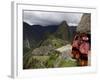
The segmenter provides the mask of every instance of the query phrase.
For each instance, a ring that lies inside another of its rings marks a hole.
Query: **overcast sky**
[[[67,22],[69,26],[77,26],[80,21],[83,14],[81,13],[69,13],[65,12],[67,13],[59,12],[51,12],[37,11],[24,11],[23,16],[23,21],[24,21],[31,25],[40,25],[44,26],[51,25],[57,25],[61,23],[62,21],[66,21]]]

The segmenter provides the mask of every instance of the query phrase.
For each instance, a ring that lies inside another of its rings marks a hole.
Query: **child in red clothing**
[[[78,33],[80,34],[76,34],[73,41],[72,46],[72,53],[73,57],[71,58],[77,59],[78,64],[81,66],[87,66],[88,62],[88,53],[90,48],[90,44],[88,34],[82,33]]]

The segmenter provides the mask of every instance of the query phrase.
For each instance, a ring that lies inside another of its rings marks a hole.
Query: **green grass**
[[[45,62],[48,58],[49,60],[49,56],[32,56],[33,59],[36,59],[42,61],[40,62]]]
[[[45,46],[50,45],[52,45],[53,48],[59,48],[69,43],[67,42],[69,41],[65,41],[61,39],[51,36],[41,44],[42,46],[47,45]]]
[[[77,66],[77,63],[76,62],[69,59],[64,59],[66,60],[61,60],[59,66],[60,67],[72,67]]]
[[[48,55],[44,55],[40,56],[41,55],[35,56],[37,55],[32,54],[32,50],[31,50],[24,55],[23,56],[23,69],[30,69],[43,68],[49,68],[62,67],[72,67],[77,66],[77,63],[76,62],[69,59],[68,61],[68,59],[64,59],[60,57],[61,55],[61,53],[57,51],[53,50],[50,51]]]
[[[24,59],[23,63],[24,62],[23,68],[24,66],[24,69],[33,68],[45,68],[45,63],[49,57],[50,56],[35,56],[31,55],[27,56],[26,58],[24,57],[23,61]]]

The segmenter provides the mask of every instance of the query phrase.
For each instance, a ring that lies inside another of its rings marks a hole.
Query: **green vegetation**
[[[55,35],[56,37],[66,41],[69,41],[70,43],[70,33],[68,23],[67,25],[66,21],[63,21],[59,26],[59,27],[56,32]]]
[[[34,48],[32,49],[24,48],[23,63],[23,69],[29,69],[44,68],[48,68],[63,67],[72,67],[77,65],[75,61],[70,61],[72,60],[64,59],[65,58],[61,57],[62,53],[55,50],[55,49],[59,48],[68,44],[68,41],[58,38],[52,35],[50,35],[47,39],[42,42],[41,41],[41,45],[40,43],[37,44],[40,44],[40,47],[38,47],[34,49]]]
[[[76,62],[74,61],[72,61],[65,58],[69,57],[66,55],[62,56],[63,53],[64,55],[63,51],[61,52],[55,50],[58,48],[60,48],[67,45],[68,44],[70,44],[70,36],[69,27],[66,22],[67,21],[63,21],[59,26],[58,24],[58,27],[56,31],[55,32],[51,32],[45,31],[42,37],[41,36],[37,34],[37,35],[32,34],[34,33],[29,31],[31,31],[31,27],[26,28],[29,29],[28,33],[29,33],[30,36],[30,33],[31,33],[31,38],[29,35],[28,37],[27,35],[30,47],[30,49],[28,48],[24,48],[23,51],[23,69],[29,69],[44,68],[50,68],[63,67],[67,67],[76,66]],[[23,42],[26,44],[24,45],[23,46],[23,47],[27,46],[28,43],[25,43],[28,41]],[[27,33],[27,30],[26,31]],[[39,38],[40,37],[42,38]]]
[[[72,67],[77,66],[77,65],[76,61],[73,61],[69,59],[62,59],[60,62],[59,67]]]
[[[28,52],[25,56],[24,54],[23,63],[23,68],[26,69],[42,68],[48,68],[61,67],[70,67],[77,66],[77,63],[76,62],[69,59],[65,59],[61,58],[61,53],[57,51],[53,50],[46,56],[35,56],[32,54],[30,53],[32,52]]]
[[[46,62],[46,66],[47,68],[54,67],[56,59],[58,58],[61,53],[56,51],[51,51],[51,53],[49,53],[50,57],[49,58]]]
[[[24,64],[23,68],[25,69],[36,68],[45,68],[54,67],[54,63],[58,56],[59,56],[59,52],[56,51],[52,51],[52,52],[47,55],[49,56],[34,56],[33,54],[27,53],[31,55],[25,55],[23,59],[23,66]],[[53,52],[53,54],[51,53]]]
[[[43,46],[47,45],[45,46],[50,45],[55,49],[55,48],[59,48],[66,45],[67,43],[68,45],[68,41],[64,41],[64,40],[57,38],[53,36],[51,36],[40,45]]]
[[[23,66],[24,64],[23,68],[25,69],[38,68],[45,68],[45,66],[46,60],[50,57],[48,56],[35,56],[31,55],[27,57],[24,57],[24,62]]]
[[[26,47],[23,48],[23,54],[24,52],[23,56],[24,55],[28,52],[30,51],[30,49]]]

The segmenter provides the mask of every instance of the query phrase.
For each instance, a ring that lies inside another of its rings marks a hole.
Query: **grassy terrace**
[[[26,56],[26,60],[23,61],[25,61],[24,64],[24,70],[25,68],[30,69],[43,68],[50,68],[63,67],[72,67],[77,66],[77,63],[74,61],[73,60],[60,58],[59,55],[55,54],[57,55],[53,54],[55,55],[43,56],[33,56],[31,55],[28,59]]]

